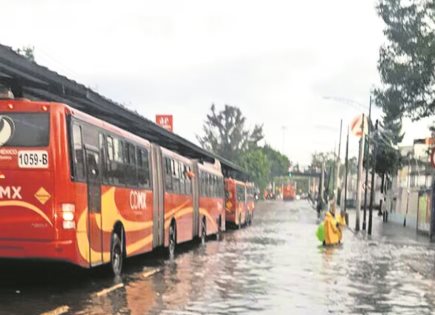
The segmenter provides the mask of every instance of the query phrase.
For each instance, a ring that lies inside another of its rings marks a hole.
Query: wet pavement
[[[42,263],[0,262],[0,314],[40,314],[46,312],[53,314],[275,314],[433,314],[435,310],[435,246],[424,237],[418,237],[414,232],[393,224],[382,225],[378,216],[374,217],[374,236],[370,238],[361,233],[356,235],[347,229],[344,236],[344,246],[326,249],[320,246],[315,236],[315,230],[317,225],[316,214],[306,201],[284,202],[278,201],[258,202],[253,226],[244,229],[226,232],[222,241],[210,240],[203,246],[198,243],[184,245],[173,261],[168,261],[163,253],[154,253],[129,259],[124,276],[120,279],[113,279],[103,267],[90,271],[63,265]]]

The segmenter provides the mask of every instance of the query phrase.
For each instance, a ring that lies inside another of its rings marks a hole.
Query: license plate
[[[18,164],[19,168],[48,168],[48,153],[45,151],[36,150],[32,151],[19,151],[18,154]]]

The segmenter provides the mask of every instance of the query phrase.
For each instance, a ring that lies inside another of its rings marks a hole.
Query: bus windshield
[[[0,113],[0,146],[17,147],[40,147],[47,146],[49,142],[49,131],[50,127],[49,118],[49,113]]]

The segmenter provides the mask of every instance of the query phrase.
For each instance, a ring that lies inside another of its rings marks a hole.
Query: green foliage
[[[29,46],[25,46],[21,48],[18,48],[16,51],[16,52],[21,55],[34,62],[35,60],[34,51],[35,51],[34,47]]]
[[[418,119],[435,114],[435,31],[434,16],[435,2],[431,0],[380,0],[377,7],[378,13],[386,25],[384,33],[388,41],[380,50],[380,55],[378,63],[378,67],[383,86],[375,91],[376,104],[383,109],[384,113],[382,127],[374,137],[377,144],[376,161],[376,172],[381,175],[387,174],[394,175],[401,166],[401,156],[396,146],[403,140],[402,123],[402,116],[407,115],[414,119]]]
[[[270,171],[270,165],[266,155],[261,148],[256,148],[243,153],[240,159],[240,166],[246,170],[248,170],[250,174],[253,181],[259,186],[261,190],[264,190],[268,182],[268,174]]]
[[[252,130],[245,129],[246,119],[239,108],[232,106],[225,105],[224,110],[218,112],[213,104],[209,113],[203,126],[204,135],[197,138],[202,147],[215,153],[233,162],[238,164],[250,174],[252,180],[262,189],[276,176],[287,176],[288,169],[291,164],[288,157],[275,150],[269,145],[261,147],[257,144],[264,138],[262,126],[256,124]]]
[[[287,156],[286,156],[275,150],[269,145],[266,144],[263,148],[263,151],[266,156],[268,161],[270,164],[270,170],[268,176],[269,179],[273,179],[274,177],[287,175],[288,173],[288,169],[291,164]]]
[[[207,118],[203,126],[204,136],[197,136],[198,141],[202,147],[215,153],[227,159],[236,163],[240,162],[240,156],[248,150],[257,148],[258,142],[264,138],[262,126],[260,125],[255,125],[252,131],[246,129],[245,125],[246,119],[239,108],[233,106],[225,105],[224,110],[217,112],[214,103],[211,107],[211,113],[207,115]]]
[[[322,167],[322,162],[325,161],[325,168],[327,171],[333,167],[335,166],[336,160],[335,154],[332,152],[316,152],[312,154],[312,158],[311,163],[309,167],[312,171],[320,171]]]
[[[401,156],[399,151],[397,148],[397,144],[401,142],[403,139],[404,134],[401,131],[401,120],[399,119],[388,121],[388,117],[386,114],[384,117],[384,128],[380,128],[379,132],[375,132],[373,136],[374,143],[377,145],[375,158],[376,160],[375,171],[381,176],[385,174],[394,175],[398,171],[401,166]]]
[[[378,105],[382,107],[387,117],[386,121],[396,121],[401,118],[404,113],[415,119],[429,116],[435,113],[435,28],[434,24],[435,2],[431,0],[380,0],[377,9],[386,26],[384,32],[389,42],[381,47],[378,68],[384,87],[375,91],[376,101]]]

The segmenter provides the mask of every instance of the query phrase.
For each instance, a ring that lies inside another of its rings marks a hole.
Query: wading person
[[[324,245],[326,246],[330,246],[339,244],[341,240],[342,235],[339,222],[336,220],[335,215],[335,204],[332,203],[329,210],[326,214],[325,216],[324,223],[324,237],[325,237],[324,241]]]

